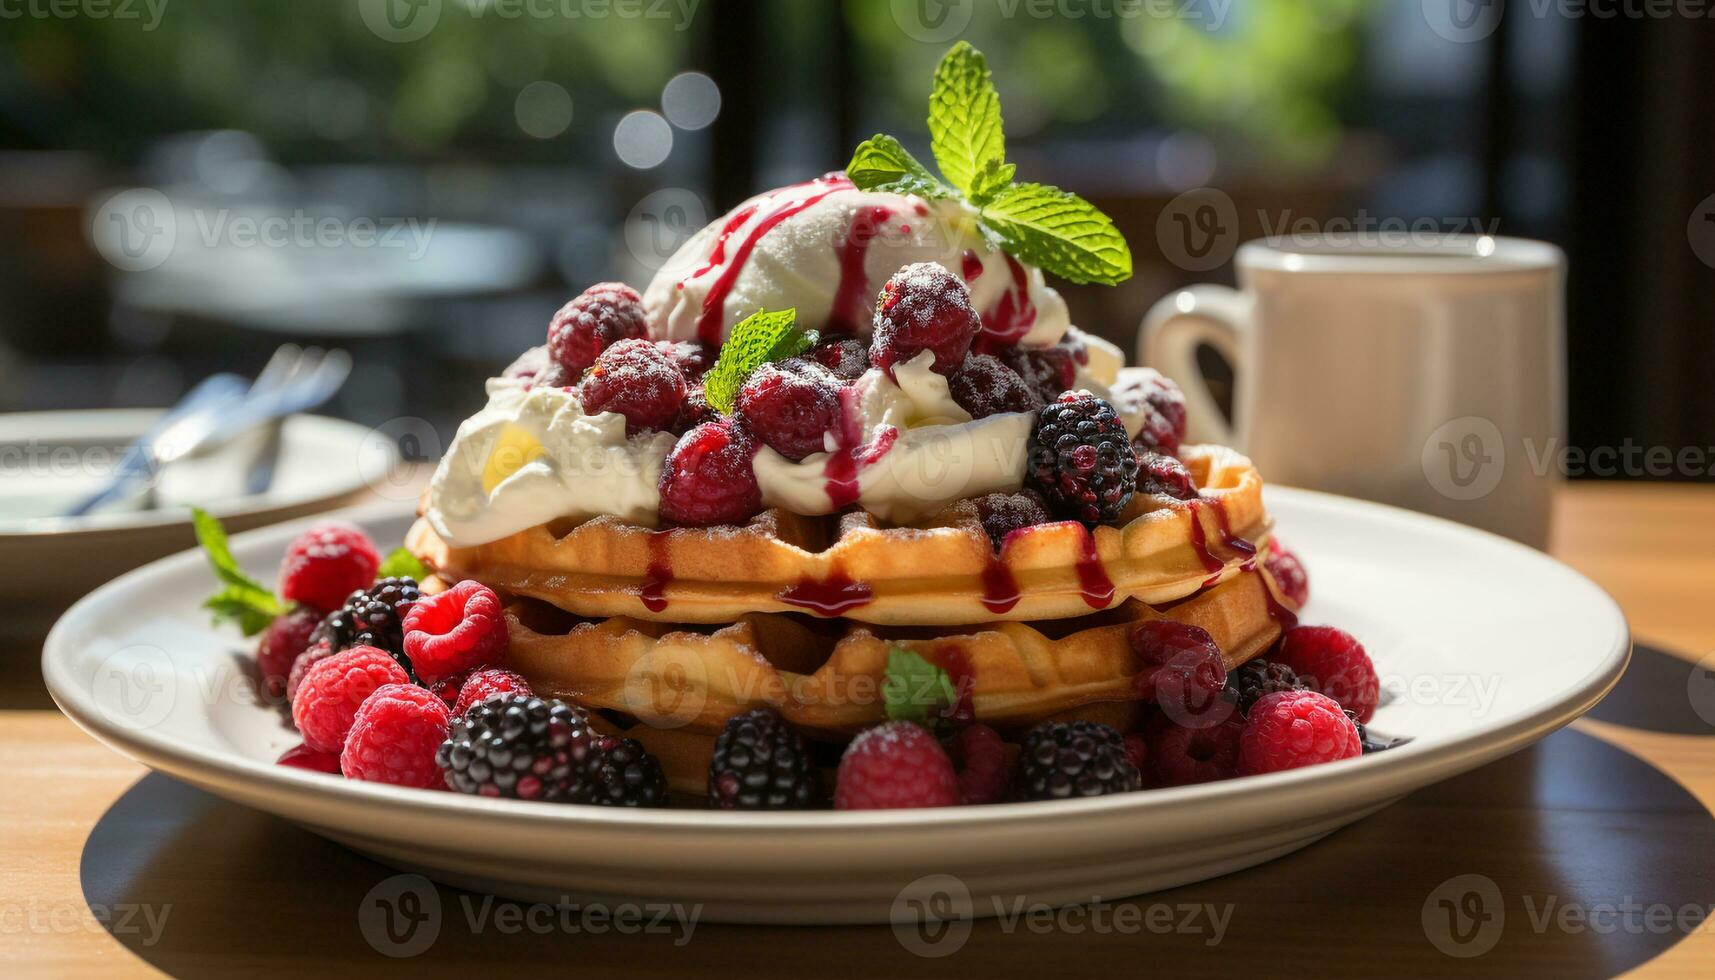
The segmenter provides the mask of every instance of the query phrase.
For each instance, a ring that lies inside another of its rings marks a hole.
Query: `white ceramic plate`
[[[158,492],[161,506],[154,509],[98,513],[78,518],[48,517],[100,488],[119,453],[159,415],[159,410],[94,410],[0,415],[0,596],[10,601],[69,602],[122,572],[192,544],[187,504],[199,504],[222,518],[231,530],[255,527],[348,503],[362,491],[398,489],[397,499],[415,499],[411,488],[393,479],[399,472],[397,446],[383,434],[353,423],[311,415],[293,416],[284,423],[275,470],[269,489],[259,494],[243,493],[244,465],[262,446],[261,436],[237,441],[205,457],[184,461],[164,469]]]
[[[701,903],[714,920],[841,923],[910,917],[927,889],[980,916],[1017,900],[1058,904],[1136,894],[1228,873],[1302,847],[1418,788],[1513,752],[1585,712],[1617,682],[1631,650],[1626,623],[1614,602],[1592,583],[1542,554],[1492,535],[1400,510],[1302,491],[1273,489],[1268,498],[1282,537],[1309,565],[1313,596],[1305,621],[1339,624],[1365,640],[1391,693],[1371,727],[1413,742],[1359,759],[1259,777],[1086,800],[891,812],[754,814],[682,810],[634,811],[485,799],[352,782],[272,764],[297,739],[274,709],[258,704],[238,667],[244,649],[234,636],[212,631],[196,605],[211,583],[200,555],[177,555],[122,577],[72,607],[50,635],[42,660],[46,683],[67,715],[126,755],[222,796],[279,815],[383,861],[457,885],[525,899]],[[250,572],[268,578],[295,527],[246,533],[233,544]],[[399,539],[409,518],[397,510],[356,513],[382,543]]]

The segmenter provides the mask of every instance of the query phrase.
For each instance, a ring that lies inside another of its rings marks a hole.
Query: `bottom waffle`
[[[948,672],[972,718],[1000,729],[1019,728],[1092,704],[1136,702],[1140,663],[1127,638],[1131,627],[1142,620],[1166,618],[1201,626],[1215,638],[1231,668],[1259,654],[1275,640],[1291,612],[1262,571],[1251,570],[1171,605],[1154,607],[1135,601],[1095,615],[1040,624],[1002,623],[952,635],[949,628],[888,628],[761,613],[712,631],[623,618],[579,621],[544,603],[524,600],[509,607],[510,665],[527,678],[536,692],[634,718],[644,727],[713,737],[730,717],[757,706],[772,706],[796,727],[815,737],[840,738],[886,720],[882,689],[889,647],[911,649]]]

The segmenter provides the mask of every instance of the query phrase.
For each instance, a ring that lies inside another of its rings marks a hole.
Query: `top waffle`
[[[1219,446],[1186,446],[1181,453],[1204,498],[1188,503],[1157,495],[1137,494],[1121,526],[1088,528],[1074,522],[1050,523],[1012,533],[997,554],[968,501],[953,505],[919,527],[885,527],[861,509],[817,519],[770,509],[741,526],[652,530],[603,517],[566,527],[546,523],[487,544],[462,548],[449,546],[421,519],[408,535],[407,546],[431,568],[450,577],[476,579],[500,590],[548,602],[578,616],[632,618],[683,623],[726,623],[752,613],[799,612],[879,624],[944,625],[1070,618],[1133,599],[1152,604],[1170,602],[1234,575],[1250,563],[1272,524],[1263,509],[1261,479],[1247,457]]]

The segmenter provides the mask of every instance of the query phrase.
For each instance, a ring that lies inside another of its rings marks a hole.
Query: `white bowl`
[[[1326,495],[1276,488],[1267,493],[1283,539],[1306,560],[1314,598],[1304,619],[1340,625],[1366,641],[1389,692],[1372,730],[1413,741],[1360,759],[1257,777],[1084,800],[882,812],[730,813],[689,810],[639,811],[486,799],[354,782],[272,764],[297,739],[276,709],[258,702],[241,669],[245,646],[234,634],[212,631],[197,603],[212,587],[200,555],[178,555],[124,576],[76,604],[53,630],[43,656],[44,679],[61,708],[80,725],[123,753],[216,794],[284,817],[384,862],[453,884],[529,900],[701,903],[705,918],[722,921],[840,923],[910,919],[925,902],[980,917],[1024,901],[1057,905],[1138,894],[1224,874],[1293,851],[1426,785],[1494,760],[1561,727],[1596,703],[1618,681],[1630,652],[1626,622],[1614,602],[1592,583],[1541,553],[1486,533],[1413,513]],[[295,528],[287,525],[246,534],[234,540],[236,555],[252,573],[267,580]],[[355,514],[383,544],[400,539],[410,516],[398,507]]]

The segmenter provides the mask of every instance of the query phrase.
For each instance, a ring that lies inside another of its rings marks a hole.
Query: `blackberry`
[[[1226,695],[1244,713],[1248,713],[1256,701],[1265,695],[1283,691],[1302,690],[1308,688],[1290,667],[1282,663],[1253,658],[1229,673],[1226,686]]]
[[[418,583],[410,577],[389,577],[378,580],[370,589],[353,591],[340,608],[328,614],[309,636],[308,646],[314,646],[318,640],[326,640],[334,651],[361,645],[375,646],[388,652],[416,679],[403,648],[402,620],[404,615],[421,597]]]
[[[1376,738],[1371,736],[1365,724],[1358,721],[1355,713],[1347,709],[1345,713],[1353,722],[1357,731],[1361,747],[1361,754],[1370,754],[1391,748],[1398,744],[1401,744],[1400,740]]]
[[[717,809],[740,810],[802,810],[818,806],[823,798],[820,775],[801,736],[789,727],[774,709],[761,707],[729,719],[716,742],[709,772],[709,803]]]
[[[602,743],[602,761],[594,788],[592,802],[607,806],[652,807],[666,806],[667,783],[658,760],[647,752],[638,740],[608,736]]]
[[[449,735],[437,750],[436,761],[449,788],[467,794],[569,803],[591,803],[602,780],[603,738],[590,727],[588,716],[582,709],[557,700],[544,700],[528,694],[496,695],[470,709],[453,723]]]
[[[1087,392],[1068,393],[1041,411],[1029,443],[1029,481],[1061,516],[1089,524],[1110,523],[1118,519],[1137,488],[1138,461],[1123,424],[1110,404]]]
[[[1044,723],[1030,730],[1023,741],[1013,795],[1020,800],[1035,800],[1098,796],[1141,789],[1142,775],[1130,760],[1120,733],[1110,726],[1088,721]]]

